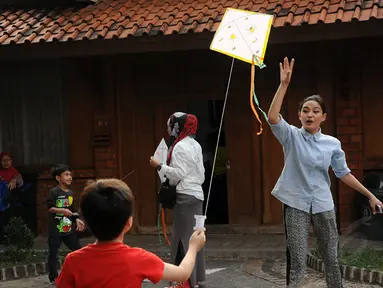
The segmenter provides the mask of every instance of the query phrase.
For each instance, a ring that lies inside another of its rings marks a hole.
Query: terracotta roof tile
[[[216,31],[227,7],[236,8],[275,15],[273,27],[311,25],[325,23],[360,21],[383,18],[383,0],[242,0],[183,0],[179,1],[171,0],[103,0],[95,4],[87,6],[81,9],[72,8],[60,9],[10,9],[0,10],[0,44],[4,45],[18,43],[31,43],[59,41],[77,41],[81,40],[125,38],[129,36],[181,34],[192,32]]]

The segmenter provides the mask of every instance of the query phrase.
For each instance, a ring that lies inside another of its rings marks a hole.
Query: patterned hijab
[[[195,115],[183,113],[184,112],[176,112],[170,116],[167,122],[168,130],[169,133],[172,138],[172,144],[168,155],[167,162],[168,166],[170,164],[172,153],[175,145],[180,141],[185,138],[189,136],[194,136],[196,133],[198,125],[198,120]]]

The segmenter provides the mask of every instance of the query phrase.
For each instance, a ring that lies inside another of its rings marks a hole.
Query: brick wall
[[[362,125],[361,102],[359,99],[352,99],[348,100],[336,101],[336,112],[337,118],[336,122],[337,126],[337,138],[341,141],[343,150],[346,154],[346,159],[349,167],[352,171],[352,173],[357,179],[361,181],[363,176],[363,160],[362,133],[361,129]],[[347,186],[340,181],[339,182],[338,186],[339,196],[339,203],[340,223],[341,229],[347,228],[351,223],[357,219],[356,210],[356,203],[357,192]]]
[[[113,148],[99,147],[95,147],[94,151],[95,155],[95,173],[96,177],[101,178],[106,177],[104,178],[115,177],[118,175],[116,154]]]

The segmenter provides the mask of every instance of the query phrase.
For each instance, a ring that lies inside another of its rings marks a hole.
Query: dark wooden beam
[[[61,42],[56,42],[29,44],[18,44],[4,45],[0,46],[0,61],[15,60],[22,60],[42,58],[52,58],[75,57],[107,55],[173,51],[198,50],[209,49],[210,43],[213,39],[214,33],[208,32],[201,33],[196,33],[169,35],[130,37],[126,39],[122,39],[102,40],[104,39]],[[325,24],[307,25],[296,27],[281,27],[272,29],[269,42],[270,45],[292,43],[326,41],[344,39],[367,37],[379,37],[383,36],[383,20],[369,20],[371,21],[345,23]]]

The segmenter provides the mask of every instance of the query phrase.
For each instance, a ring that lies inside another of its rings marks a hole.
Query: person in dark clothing
[[[58,185],[50,190],[47,200],[47,207],[50,214],[48,228],[48,238],[49,252],[48,259],[49,279],[53,284],[58,276],[57,265],[57,260],[58,252],[62,242],[70,249],[73,251],[80,249],[81,247],[76,231],[83,231],[85,227],[77,212],[75,213],[73,202],[74,198],[74,192],[69,189],[72,182],[72,176],[71,169],[66,165],[60,164],[52,168],[52,176],[57,181]]]
[[[4,243],[4,227],[7,223],[10,215],[9,214],[10,200],[17,192],[23,185],[23,179],[20,173],[17,169],[13,167],[13,163],[12,156],[9,152],[2,152],[0,155],[0,243]]]

